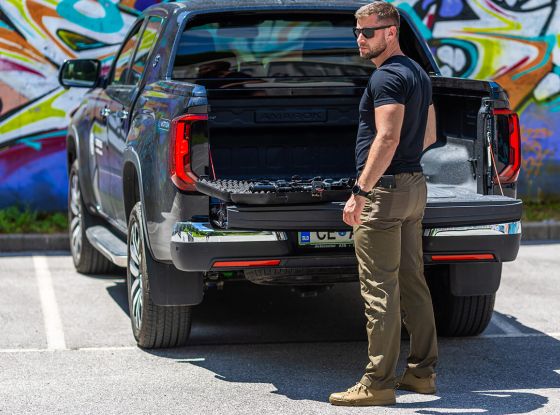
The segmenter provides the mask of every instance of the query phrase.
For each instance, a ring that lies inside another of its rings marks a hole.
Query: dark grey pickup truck
[[[352,246],[352,231],[342,221],[342,209],[355,179],[354,151],[360,98],[374,67],[359,57],[351,28],[356,24],[352,15],[362,2],[278,0],[264,4],[248,0],[229,2],[194,0],[153,6],[145,10],[128,33],[108,72],[95,60],[69,60],[60,69],[60,83],[65,86],[90,89],[72,118],[67,139],[71,252],[79,273],[107,273],[114,265],[127,268],[129,304],[134,335],[139,345],[146,348],[179,346],[189,339],[192,307],[202,301],[205,287],[243,280],[261,284],[291,285],[303,293],[318,291],[333,284],[357,280],[357,265]],[[455,336],[475,335],[484,330],[490,320],[503,262],[516,259],[520,241],[521,201],[516,199],[516,183],[520,165],[520,135],[517,115],[510,110],[506,91],[494,83],[443,77],[410,17],[403,10],[400,40],[404,52],[419,63],[431,76],[437,120],[437,142],[423,154],[422,165],[428,180],[429,197],[424,222],[425,274],[432,292],[439,334]]]

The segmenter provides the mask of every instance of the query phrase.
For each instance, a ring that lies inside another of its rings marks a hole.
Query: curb
[[[548,220],[550,221],[534,222],[528,222],[522,223],[522,241],[556,241],[560,240],[560,221]]]
[[[0,253],[6,253],[36,251],[70,251],[68,234],[64,233],[57,234],[0,234]],[[560,241],[560,221],[544,221],[540,222],[526,222],[522,224],[522,241]]]
[[[69,238],[67,233],[58,233],[56,234],[0,234],[0,253],[15,252],[40,251],[70,251]]]

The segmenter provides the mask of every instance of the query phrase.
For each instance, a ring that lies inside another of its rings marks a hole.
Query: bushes
[[[13,206],[4,209],[0,209],[0,233],[53,233],[66,232],[68,225],[67,217],[65,212],[60,212],[50,213],[33,211],[28,208],[23,209]]]
[[[534,221],[553,220],[560,221],[560,199],[547,198],[542,200],[523,200],[523,214],[522,221]]]

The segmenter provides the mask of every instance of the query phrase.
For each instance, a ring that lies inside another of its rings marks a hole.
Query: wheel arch
[[[78,148],[77,141],[73,134],[68,134],[66,138],[66,146],[67,168],[67,173],[69,173],[73,163],[78,157]]]
[[[134,162],[129,160],[125,162],[123,169],[123,191],[124,199],[125,217],[128,224],[131,211],[136,203],[142,200],[141,195],[139,175],[136,166]]]
[[[67,171],[68,175],[75,160],[78,164],[78,173],[80,181],[81,193],[85,204],[85,208],[92,214],[96,214],[94,193],[90,179],[90,167],[88,162],[82,158],[87,157],[87,154],[82,154],[84,144],[81,141],[76,125],[71,124],[68,129],[68,133],[66,137],[66,149]]]

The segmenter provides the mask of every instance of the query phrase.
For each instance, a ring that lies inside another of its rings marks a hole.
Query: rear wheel
[[[81,194],[81,189],[79,179],[78,161],[76,159],[71,166],[69,177],[68,202],[68,214],[69,230],[70,248],[75,268],[78,272],[86,274],[102,274],[107,273],[113,270],[114,266],[111,262],[92,246],[86,236],[86,229],[88,225],[92,223],[93,219],[85,207]]]
[[[159,306],[153,303],[150,294],[149,276],[147,271],[146,256],[150,254],[146,247],[143,227],[141,202],[138,202],[131,211],[128,226],[127,248],[128,252],[127,273],[127,281],[129,308],[133,333],[138,345],[144,348],[165,348],[182,346],[187,343],[190,333],[192,318],[192,306]]]
[[[453,296],[451,293],[439,306],[442,309],[440,313],[436,313],[436,322],[438,333],[445,336],[457,337],[462,336],[475,336],[483,332],[489,324],[493,311],[495,298],[495,294],[464,297]]]
[[[438,335],[454,337],[471,336],[475,336],[481,333],[485,330],[489,323],[493,313],[495,298],[495,294],[466,296],[457,296],[452,294],[448,275],[438,275],[433,273],[427,277],[431,292]]]

